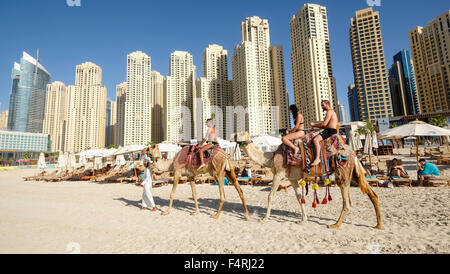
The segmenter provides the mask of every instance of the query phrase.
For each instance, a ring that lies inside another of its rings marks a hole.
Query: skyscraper
[[[156,143],[160,143],[164,141],[164,132],[165,128],[164,121],[165,121],[164,116],[164,112],[165,108],[164,103],[164,77],[157,71],[153,70],[151,73],[152,77],[152,141]]]
[[[339,122],[345,123],[348,122],[347,119],[347,114],[345,108],[345,107],[342,103],[341,105],[338,101],[338,116]]]
[[[151,129],[152,121],[151,117],[152,111],[152,105],[151,58],[145,53],[139,51],[128,54],[127,61],[127,86],[125,108],[124,141],[124,145],[131,145],[135,144],[140,145],[147,145],[151,140]]]
[[[116,86],[116,108],[117,122],[115,130],[115,145],[119,146],[123,146],[124,144],[124,136],[125,114],[125,107],[126,97],[127,83],[125,82]]]
[[[44,119],[43,124],[43,129],[42,133],[50,135],[51,147],[51,152],[65,151],[65,146],[64,148],[65,140],[66,125],[67,115],[67,89],[64,83],[57,81],[47,85],[46,98],[46,103]]]
[[[290,128],[289,103],[288,95],[286,86],[285,73],[283,46],[271,46],[270,49],[271,71],[272,87],[274,91],[275,102],[275,106],[279,106],[278,122],[280,129],[286,129]]]
[[[105,141],[105,145],[107,148],[110,144],[110,140],[111,120],[111,114],[112,102],[108,97],[106,104],[106,122]]]
[[[325,113],[321,107],[322,100],[329,100],[334,109],[338,112],[338,106],[335,80],[332,69],[327,12],[326,7],[314,4],[305,4],[296,15],[291,18],[290,25],[292,48],[291,58],[292,66],[295,103],[304,116],[306,124],[317,121],[323,121],[325,117]]]
[[[449,57],[450,45],[450,9],[444,13],[428,23],[426,27],[417,27],[410,31],[409,33],[416,84],[420,107],[422,113],[431,113],[441,111],[448,111],[450,108],[450,61]]]
[[[107,88],[102,85],[102,69],[94,63],[86,62],[76,67],[76,75],[75,86],[68,86],[68,106],[67,125],[65,143],[65,150],[71,152],[77,152],[88,149],[101,148],[105,148],[106,114]]]
[[[361,120],[369,119],[374,121],[380,118],[391,117],[393,114],[392,110],[391,99],[387,76],[384,49],[380,23],[380,17],[379,12],[374,12],[371,7],[367,9],[356,11],[356,16],[351,19],[350,34],[350,41],[356,90],[358,103],[358,110]]]
[[[202,56],[202,77],[197,80],[197,94],[196,98],[201,100],[196,100],[197,111],[201,110],[201,114],[196,121],[198,122],[196,136],[197,140],[204,137],[206,133],[206,120],[213,117],[217,130],[217,136],[220,138],[225,138],[233,132],[226,132],[226,107],[232,105],[231,100],[232,95],[231,90],[231,84],[228,78],[228,51],[223,49],[223,47],[218,45],[209,45],[205,50]],[[218,107],[215,109],[211,109],[211,107]],[[193,114],[197,115],[198,113]]]
[[[50,74],[40,63],[40,62],[25,52],[23,52],[23,56],[21,59],[20,64],[14,62],[14,67],[12,73],[12,88],[10,96],[9,114],[8,121],[8,129],[14,131],[36,133],[42,133],[45,107],[46,87],[50,80]]]
[[[394,62],[389,71],[389,80],[392,99],[392,104],[394,116],[399,116],[414,115],[419,113],[419,104],[417,96],[414,75],[413,68],[409,53],[407,50],[403,50],[394,56]]]
[[[241,108],[240,114],[236,115],[235,126],[236,131],[247,130],[251,136],[262,135],[272,135],[277,134],[280,128],[279,121],[279,109],[276,105],[275,92],[271,75],[270,43],[269,26],[268,20],[259,18],[255,17],[246,18],[241,24],[241,44],[235,47],[232,59],[233,75],[233,104],[235,108],[235,113],[240,111],[236,108]],[[243,111],[246,111],[246,116],[243,115]]]
[[[348,101],[350,109],[350,118],[352,122],[355,121],[360,121],[359,110],[358,103],[358,99],[355,85],[354,84],[350,84],[348,88],[348,94],[347,92]]]
[[[117,122],[117,102],[115,101],[111,101],[111,108],[109,122],[109,145],[113,145],[117,146],[116,136]]]
[[[196,69],[193,63],[193,59],[192,55],[184,51],[175,51],[170,55],[169,72],[169,76],[166,77],[164,85],[165,93],[165,107],[166,111],[165,116],[165,124],[166,126],[165,139],[171,142],[189,141],[193,137],[194,122],[192,117],[194,106],[193,104],[196,87],[195,83],[196,77]]]

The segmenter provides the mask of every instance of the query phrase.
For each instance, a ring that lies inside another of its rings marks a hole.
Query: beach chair
[[[29,181],[36,180],[36,181],[45,176],[46,176],[50,175],[45,170],[43,171],[38,174],[34,176],[24,177],[22,178],[26,181]]]
[[[450,178],[445,176],[440,176],[442,177],[434,178],[425,178],[424,182],[424,186],[433,187],[441,187],[450,186]]]
[[[122,165],[118,165],[116,166],[106,173],[102,175],[100,175],[95,178],[91,179],[91,181],[96,182],[102,182],[106,181],[110,178],[127,170],[125,169],[128,168],[126,165],[120,166]]]
[[[396,176],[391,176],[390,173],[390,168],[392,164],[392,160],[388,160],[386,161],[387,169],[387,177],[389,177],[389,179],[393,184],[395,186],[408,185],[406,186],[412,187],[412,181],[414,181],[410,178],[408,173],[407,170],[405,170],[406,174],[408,177],[402,178],[400,178]],[[398,159],[398,164],[401,165],[402,165],[402,160],[400,159]]]

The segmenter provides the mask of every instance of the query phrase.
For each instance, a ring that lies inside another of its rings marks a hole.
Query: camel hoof
[[[330,229],[339,229],[340,227],[340,225],[336,224],[332,224],[334,225],[328,225],[327,227]]]
[[[384,230],[384,229],[383,225],[377,225],[377,226],[373,228],[380,230]]]
[[[170,214],[170,212],[168,211],[164,211],[166,212],[161,213],[161,215],[166,216]]]
[[[244,215],[245,220],[249,222],[253,222],[255,220],[253,219],[249,216],[248,215]]]
[[[264,218],[259,221],[262,223],[267,223],[269,220],[269,218]]]
[[[219,217],[219,215],[215,214],[216,215],[213,215],[210,217],[217,220]]]
[[[199,212],[197,211],[195,212],[194,212],[190,214],[191,216],[195,216],[199,214]]]
[[[298,221],[297,224],[300,225],[305,225],[309,222],[306,220],[300,220],[302,221]]]

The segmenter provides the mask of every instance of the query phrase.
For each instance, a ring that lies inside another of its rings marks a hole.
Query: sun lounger
[[[435,187],[439,187],[450,186],[450,178],[449,178],[445,176],[441,176],[443,177],[431,178],[425,178],[424,181],[424,186]]]
[[[43,177],[46,176],[50,175],[46,173],[48,172],[44,170],[45,171],[43,171],[37,175],[33,176],[25,177],[23,178],[25,181],[38,180]]]
[[[125,164],[124,166],[117,165],[109,171],[107,173],[96,176],[96,178],[94,178],[90,181],[97,182],[103,182],[114,176],[123,172],[128,168]]]

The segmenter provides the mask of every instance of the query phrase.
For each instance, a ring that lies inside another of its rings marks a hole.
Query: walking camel
[[[251,142],[250,137],[248,132],[233,134],[232,140],[240,145],[251,160],[264,167],[271,168],[274,176],[272,188],[268,198],[268,205],[266,215],[262,221],[265,222],[270,218],[271,210],[272,200],[279,187],[282,180],[286,178],[290,181],[296,194],[296,197],[301,207],[303,223],[307,221],[307,217],[305,207],[301,200],[301,196],[299,182],[303,177],[303,171],[301,167],[287,167],[286,162],[287,153],[283,144],[273,153],[263,153],[258,150],[255,145]],[[365,173],[361,164],[357,158],[354,152],[352,152],[346,164],[340,166],[336,168],[336,182],[341,191],[343,202],[343,208],[339,218],[335,224],[327,226],[333,230],[340,227],[345,217],[348,213],[352,205],[350,195],[350,185],[352,180],[358,184],[364,194],[368,195],[374,207],[377,219],[376,229],[383,229],[382,220],[379,207],[378,197],[372,189],[365,178]]]
[[[220,148],[213,149],[211,153],[211,158],[205,167],[199,170],[197,165],[189,165],[188,156],[189,158],[189,145],[177,153],[173,160],[166,160],[158,159],[154,165],[155,168],[161,171],[174,171],[174,178],[173,187],[170,196],[169,208],[161,215],[167,215],[171,213],[175,193],[183,172],[187,172],[193,175],[205,174],[209,174],[215,178],[219,185],[220,199],[219,207],[217,213],[211,217],[215,219],[219,218],[225,200],[224,179],[226,176],[230,182],[232,182],[240,197],[244,208],[244,217],[248,222],[250,219],[249,214],[243,193],[243,192],[238,182],[230,157]],[[195,207],[195,211],[190,215],[197,215],[199,212],[197,197],[195,180],[190,181]],[[161,158],[158,146],[156,145],[147,150],[146,153],[154,157]]]

